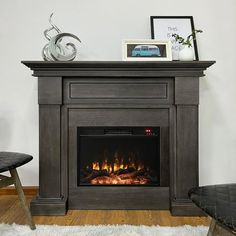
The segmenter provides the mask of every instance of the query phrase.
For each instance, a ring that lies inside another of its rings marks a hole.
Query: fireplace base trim
[[[173,200],[171,202],[171,206],[170,210],[172,215],[175,216],[206,216],[206,214],[192,202],[190,200],[187,202],[185,201],[181,202]]]
[[[67,200],[63,199],[47,198],[42,198],[35,196],[37,197],[34,197],[30,204],[30,208],[32,216],[33,215],[50,215],[48,216],[55,215],[65,215],[67,212]]]
[[[99,209],[114,210],[118,209],[135,210],[170,210],[169,197],[169,187],[136,187],[126,186],[122,187],[100,186],[96,186],[88,187],[82,186],[84,187],[74,188],[69,190],[68,207],[70,209]]]

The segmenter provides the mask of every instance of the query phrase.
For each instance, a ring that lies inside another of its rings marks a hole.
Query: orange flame
[[[100,162],[93,162],[92,165],[92,169],[95,170],[100,170],[99,163]]]
[[[138,153],[130,152],[126,161],[124,160],[124,156],[116,151],[114,154],[113,162],[109,161],[108,156],[106,152],[104,152],[104,160],[99,162],[100,161],[94,161],[92,164],[92,170],[95,171],[89,174],[88,178],[90,183],[96,185],[98,184],[103,185],[113,184],[114,185],[118,184],[122,185],[133,184],[133,185],[140,184],[147,184],[151,182],[151,179],[145,174],[149,168],[142,163],[137,161],[139,155]],[[106,173],[100,172],[102,173],[96,173],[99,171],[106,171]],[[91,169],[88,166],[87,169]]]
[[[132,161],[132,158],[129,158],[128,162],[126,164],[123,159],[124,158],[118,158],[118,154],[116,152],[114,156],[115,157],[115,161],[113,163],[109,163],[107,159],[101,162],[96,161],[92,163],[92,169],[98,171],[105,170],[109,173],[113,173],[118,171],[119,170],[124,170],[130,168],[134,168],[132,169],[139,170],[144,169],[144,165],[141,163],[134,163],[136,162]]]

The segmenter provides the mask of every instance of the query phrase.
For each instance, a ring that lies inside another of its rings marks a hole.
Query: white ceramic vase
[[[179,60],[182,61],[193,61],[194,59],[194,55],[193,48],[191,47],[187,47],[189,46],[185,45],[184,48],[179,51]]]

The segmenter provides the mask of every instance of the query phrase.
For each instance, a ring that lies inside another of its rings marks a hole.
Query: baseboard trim
[[[172,216],[207,216],[205,212],[204,212],[194,204],[194,203],[189,200],[190,201],[178,201],[172,200],[171,203],[171,212]]]
[[[34,197],[30,204],[30,208],[32,216],[33,215],[41,215],[46,216],[46,215],[50,216],[54,215],[57,216],[62,215],[66,215],[67,211],[67,200],[66,200],[62,198],[40,198],[37,196],[35,197]]]
[[[38,186],[23,186],[23,190],[26,196],[27,195],[37,195],[39,188]],[[0,189],[0,195],[17,195],[17,193],[15,187],[9,186],[11,187],[1,188]]]

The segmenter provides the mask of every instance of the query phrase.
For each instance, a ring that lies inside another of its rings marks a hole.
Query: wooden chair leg
[[[210,224],[207,236],[213,236],[213,232],[215,231],[216,223],[217,222],[213,219],[212,219]]]
[[[227,230],[220,225],[213,219],[212,219],[209,229],[207,236],[235,236],[236,234],[232,232]]]
[[[26,213],[27,218],[31,229],[34,230],[36,229],[35,225],[32,218],[29,208],[27,205],[26,200],[22,187],[18,174],[16,169],[11,169],[13,170],[10,170],[11,175],[14,180],[14,184],[18,194],[18,196],[20,200],[21,204],[23,208]]]

